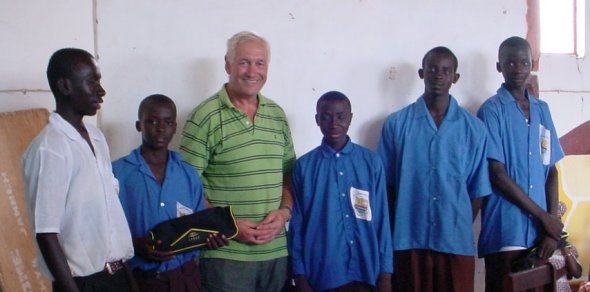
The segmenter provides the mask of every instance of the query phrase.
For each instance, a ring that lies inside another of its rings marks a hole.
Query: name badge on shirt
[[[177,217],[181,217],[187,215],[189,215],[193,213],[193,211],[192,209],[187,207],[183,205],[179,202],[178,201],[176,206],[177,210]]]
[[[364,190],[358,189],[351,187],[350,190],[350,197],[352,206],[355,213],[356,218],[361,220],[372,221],[372,214],[370,204],[369,196],[369,192]]]
[[[117,179],[113,177],[113,186],[115,190],[115,192],[118,196],[120,192],[120,187],[118,179]]]
[[[550,161],[551,147],[551,134],[550,130],[545,128],[541,123],[539,127],[540,152],[542,160],[543,165],[549,165]]]

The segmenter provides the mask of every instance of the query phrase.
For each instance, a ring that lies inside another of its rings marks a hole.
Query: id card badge
[[[540,152],[542,160],[543,165],[548,165],[550,164],[551,152],[551,132],[550,130],[545,128],[541,123],[539,127]]]
[[[190,208],[185,206],[179,202],[178,201],[176,205],[177,213],[177,218],[188,215],[193,214],[193,210]]]
[[[372,214],[370,205],[369,192],[364,190],[358,189],[351,187],[350,190],[350,197],[352,206],[355,213],[355,217],[362,220],[371,221],[372,219]]]

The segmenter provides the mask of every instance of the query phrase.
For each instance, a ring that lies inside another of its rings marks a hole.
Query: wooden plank
[[[21,172],[21,157],[29,144],[32,140],[48,122],[49,112],[45,109],[34,109],[21,111],[0,113],[0,223],[0,247],[0,291],[51,291],[51,283],[37,271],[37,267],[35,237],[29,223],[24,194],[24,187]]]
[[[546,264],[531,269],[515,273],[511,273],[504,279],[504,291],[525,291],[530,289],[534,289],[533,291],[555,291],[556,274],[550,264]]]

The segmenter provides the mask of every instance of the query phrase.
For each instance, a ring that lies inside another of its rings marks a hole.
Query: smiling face
[[[225,67],[226,71],[229,76],[229,80],[227,86],[227,90],[230,96],[234,98],[253,98],[257,96],[266,81],[268,66],[268,52],[267,47],[261,40],[247,40],[237,44],[233,58],[226,56],[226,63]]]
[[[170,142],[176,130],[176,108],[172,102],[167,100],[148,100],[140,105],[139,119],[136,123],[136,130],[142,133],[142,146],[144,149],[155,150],[167,150]]]
[[[106,93],[100,83],[101,75],[100,71],[94,60],[90,58],[85,58],[75,65],[70,76],[58,81],[62,83],[61,87],[65,94],[64,95],[68,106],[74,114],[81,116],[93,116],[100,108],[103,101],[102,98]]]
[[[325,142],[332,148],[335,150],[339,150],[347,143],[347,134],[352,118],[351,108],[347,99],[332,99],[322,100],[320,99],[317,106],[315,119],[324,137]]]
[[[450,87],[459,80],[459,76],[456,72],[456,65],[454,58],[449,53],[430,52],[425,58],[423,64],[423,68],[419,70],[419,77],[424,80],[425,88],[425,94],[429,96],[445,96],[449,94]]]
[[[529,48],[523,45],[517,46],[507,46],[502,48],[499,53],[499,60],[496,65],[498,72],[502,73],[505,82],[505,86],[509,89],[521,89],[525,88],[527,80],[530,74],[532,67],[531,56],[531,52]]]

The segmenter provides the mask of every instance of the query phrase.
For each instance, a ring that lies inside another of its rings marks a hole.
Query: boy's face
[[[523,46],[519,47],[506,47],[501,50],[499,56],[499,62],[496,64],[498,72],[502,73],[507,88],[524,88],[532,68],[531,57],[531,51],[526,47]]]
[[[328,101],[323,101],[319,104],[315,118],[317,124],[320,128],[326,142],[333,148],[338,150],[347,142],[347,132],[351,123],[352,115],[350,107],[346,101],[342,100],[326,100]]]
[[[73,110],[78,114],[82,116],[93,116],[100,108],[103,101],[102,98],[106,93],[100,83],[101,73],[94,60],[90,59],[79,61],[73,70],[70,77],[64,79],[64,81],[67,85],[63,87],[65,91],[66,101]]]
[[[142,133],[142,146],[155,150],[167,149],[170,142],[176,130],[176,114],[174,108],[166,104],[156,104],[158,103],[149,105],[142,111],[140,119],[136,123],[136,129]]]
[[[424,68],[419,69],[419,77],[424,80],[426,94],[437,96],[440,95],[448,95],[451,86],[458,81],[460,75],[455,72],[455,67],[456,65],[453,58],[449,54],[431,53],[426,57],[424,64]]]

